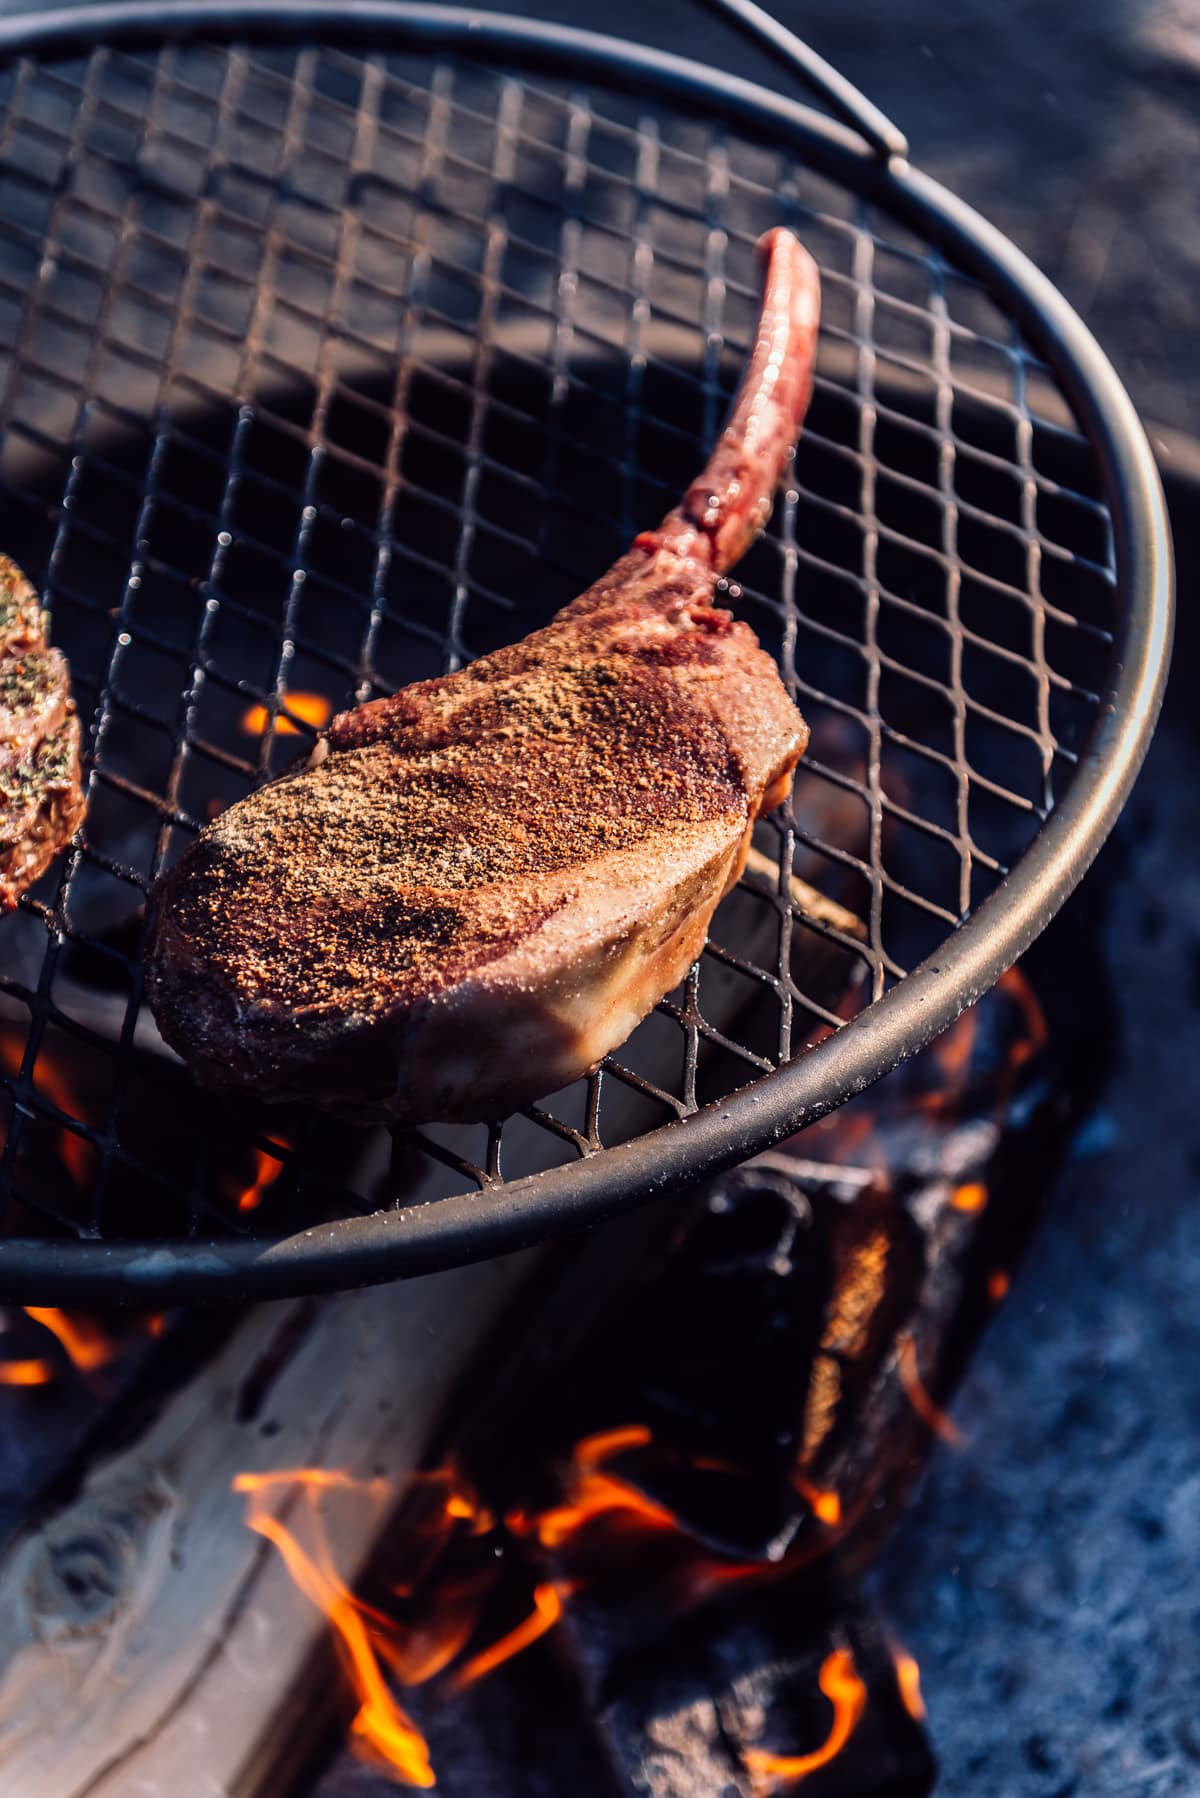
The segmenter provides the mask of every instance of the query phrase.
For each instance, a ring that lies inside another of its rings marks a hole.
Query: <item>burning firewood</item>
[[[132,1790],[184,1792],[199,1770],[208,1788],[246,1797],[276,1793],[294,1752],[307,1756],[318,1728],[344,1690],[331,1661],[325,1615],[291,1578],[275,1548],[244,1526],[244,1498],[261,1478],[263,1534],[278,1542],[310,1487],[318,1491],[324,1550],[349,1584],[359,1576],[471,1349],[528,1272],[528,1261],[511,1259],[430,1279],[398,1297],[387,1290],[255,1307],[230,1331],[228,1319],[198,1324],[177,1354],[164,1342],[161,1366],[119,1428],[126,1440],[105,1458],[81,1456],[77,1495],[61,1507],[40,1506],[0,1558],[0,1789],[7,1798],[67,1798],[85,1788],[103,1798],[126,1798]],[[55,1313],[55,1335],[94,1358],[101,1339]],[[314,1469],[311,1482],[279,1477],[279,1470]],[[344,1486],[358,1503],[339,1510]],[[28,1329],[46,1336],[46,1315]]]
[[[606,1235],[554,1284],[530,1331],[534,1348],[501,1363],[455,1443],[483,1533],[449,1540],[395,1605],[396,1570],[422,1532],[403,1508],[363,1602],[379,1605],[390,1588],[392,1626],[438,1638],[449,1614],[445,1594],[470,1589],[474,1625],[437,1680],[409,1683],[401,1693],[446,1793],[571,1791],[684,1798],[783,1791],[803,1777],[806,1792],[899,1798],[930,1790],[917,1668],[863,1606],[856,1585],[936,1435],[953,1431],[944,1398],[1023,1238],[1064,1117],[1044,1079],[1045,1032],[1028,986],[1017,976],[863,1107],[724,1179],[684,1214]],[[382,1775],[338,1761],[316,1798],[383,1792]],[[556,1721],[543,1763],[531,1747],[552,1692]],[[565,1774],[574,1754],[592,1772]]]

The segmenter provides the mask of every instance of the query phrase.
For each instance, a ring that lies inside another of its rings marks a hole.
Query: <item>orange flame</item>
[[[108,1364],[117,1355],[117,1345],[94,1320],[81,1316],[72,1317],[60,1310],[50,1307],[25,1306],[26,1314],[51,1332],[59,1341],[75,1367],[82,1372],[94,1371]]]
[[[930,1053],[942,1077],[942,1083],[932,1092],[913,1101],[916,1108],[936,1113],[953,1112],[962,1098],[968,1081],[978,1026],[977,1010],[973,1007],[961,1014],[943,1035],[932,1045]]]
[[[395,1626],[390,1619],[379,1618],[384,1631],[376,1634],[373,1645],[401,1684],[408,1686],[422,1685],[433,1679],[454,1661],[467,1645],[477,1625],[481,1607],[494,1578],[494,1569],[486,1567],[472,1577],[440,1586],[433,1616],[423,1624],[419,1623],[409,1629],[402,1644],[391,1639]]]
[[[987,1293],[990,1300],[995,1304],[999,1304],[1007,1295],[1011,1285],[1009,1273],[1002,1269],[996,1269],[988,1276],[987,1285]]]
[[[534,1609],[527,1618],[488,1648],[468,1660],[453,1678],[453,1690],[462,1690],[479,1680],[538,1640],[557,1624],[563,1613],[563,1599],[570,1595],[571,1587],[565,1582],[538,1584],[533,1595]]]
[[[319,1495],[330,1488],[390,1493],[387,1480],[362,1481],[336,1469],[299,1467],[237,1476],[234,1489],[250,1496],[247,1523],[277,1547],[296,1585],[330,1620],[359,1705],[351,1732],[352,1745],[382,1760],[409,1784],[430,1785],[434,1779],[427,1746],[415,1722],[394,1700],[385,1673],[406,1687],[424,1683],[446,1670],[468,1647],[495,1576],[492,1558],[463,1574],[436,1573],[436,1598],[425,1620],[400,1625],[350,1593],[332,1565],[316,1507]],[[512,1513],[504,1520],[510,1531],[534,1537],[545,1549],[560,1550],[598,1519],[616,1520],[645,1535],[669,1534],[684,1543],[687,1535],[674,1513],[601,1465],[612,1456],[652,1445],[652,1433],[643,1425],[629,1425],[585,1437],[573,1449],[561,1503]],[[721,1560],[695,1544],[677,1591],[690,1603],[701,1602],[730,1580],[777,1580],[822,1551],[853,1522],[836,1492],[816,1487],[796,1475],[796,1483],[827,1530],[821,1544],[777,1562],[736,1564]],[[849,1651],[829,1656],[821,1671],[821,1689],[834,1705],[834,1723],[824,1747],[804,1757],[775,1757],[756,1750],[751,1771],[771,1781],[798,1779],[835,1756],[856,1725],[866,1696]],[[494,1642],[463,1660],[451,1677],[450,1690],[463,1691],[524,1651],[559,1624],[567,1601],[585,1581],[562,1577],[536,1585],[531,1613]],[[454,1524],[466,1525],[459,1541],[495,1527],[495,1520],[450,1468],[413,1476],[413,1486],[439,1489],[437,1515],[447,1530],[431,1543],[435,1570],[450,1541]],[[292,1486],[304,1489],[317,1535],[311,1551],[262,1501],[263,1494]],[[414,1586],[396,1584],[396,1595],[412,1600]]]
[[[922,1382],[918,1369],[916,1347],[912,1335],[904,1334],[898,1342],[898,1370],[905,1393],[913,1409],[934,1433],[950,1446],[961,1446],[964,1439],[962,1433],[950,1417],[937,1405]]]
[[[268,1190],[278,1180],[286,1163],[281,1158],[292,1146],[291,1139],[280,1132],[279,1137],[267,1139],[277,1153],[272,1153],[256,1148],[251,1149],[254,1166],[254,1176],[251,1182],[240,1191],[237,1202],[239,1211],[248,1212],[258,1208]]]
[[[360,1706],[351,1725],[351,1736],[390,1766],[405,1783],[427,1789],[436,1783],[424,1737],[408,1715],[396,1703],[386,1683],[374,1645],[369,1620],[379,1621],[378,1616],[360,1603],[344,1585],[329,1562],[323,1536],[315,1558],[305,1550],[292,1532],[261,1501],[261,1493],[288,1481],[301,1483],[310,1497],[322,1488],[388,1485],[384,1482],[357,1482],[348,1475],[308,1468],[285,1473],[241,1474],[235,1477],[232,1489],[250,1496],[246,1524],[276,1546],[296,1586],[326,1615],[336,1634]]]
[[[954,1111],[967,1085],[978,1022],[977,1007],[965,1011],[933,1047],[931,1053],[943,1077],[943,1084],[936,1090],[913,1101],[915,1109],[936,1114]],[[1031,985],[1015,966],[1000,977],[996,985],[1020,1011],[1026,1034],[1010,1048],[1004,1073],[995,1094],[995,1109],[998,1115],[1010,1099],[1020,1069],[1048,1043],[1048,1031],[1044,1014]]]
[[[676,1530],[677,1523],[673,1513],[617,1477],[605,1473],[585,1472],[573,1485],[572,1498],[563,1504],[551,1507],[529,1520],[525,1513],[513,1512],[506,1521],[516,1534],[533,1532],[544,1549],[557,1549],[587,1525],[599,1518],[622,1515],[647,1527],[670,1531]]]
[[[41,1358],[30,1358],[0,1362],[0,1385],[26,1387],[50,1384],[55,1380],[55,1371],[51,1363]]]
[[[893,1649],[893,1657],[900,1696],[906,1710],[914,1720],[920,1722],[925,1718],[926,1711],[920,1688],[920,1677],[918,1663],[912,1655],[901,1649]]]
[[[977,1014],[973,1006],[961,1014],[933,1047],[933,1055],[950,1086],[960,1081],[968,1066],[978,1025]]]
[[[1044,1012],[1029,982],[1016,966],[1006,971],[997,982],[998,988],[1009,996],[1021,1011],[1027,1030],[1027,1039],[1013,1050],[1013,1060],[1020,1065],[1046,1046],[1048,1039],[1048,1029]]]
[[[853,1657],[848,1649],[836,1649],[825,1659],[818,1677],[819,1688],[832,1704],[834,1715],[829,1734],[821,1747],[806,1755],[782,1756],[756,1749],[745,1750],[743,1756],[744,1763],[759,1790],[776,1784],[797,1782],[830,1762],[843,1750],[862,1716],[867,1700],[867,1688],[858,1674]]]
[[[830,1527],[834,1527],[840,1523],[842,1516],[842,1507],[839,1494],[834,1490],[817,1488],[801,1476],[796,1476],[794,1483],[797,1491],[808,1503],[813,1513],[818,1520]]]
[[[653,1439],[651,1430],[643,1425],[626,1425],[595,1433],[580,1440],[573,1448],[572,1457],[577,1466],[593,1467],[625,1451],[650,1445]]]
[[[36,1091],[51,1101],[59,1111],[72,1118],[82,1118],[81,1101],[64,1074],[51,1059],[44,1043],[37,1055],[33,1072],[33,1083]],[[58,1154],[63,1164],[77,1185],[83,1188],[89,1184],[92,1174],[92,1151],[87,1139],[63,1125],[59,1130]],[[19,1076],[25,1055],[26,1045],[24,1038],[5,1034],[0,1040],[0,1064],[15,1079]]]
[[[340,1470],[303,1466],[292,1468],[235,1475],[233,1491],[255,1494],[275,1487],[299,1485],[320,1490],[335,1489],[364,1492],[383,1496],[391,1490],[390,1483],[382,1477],[367,1481]]]
[[[979,1182],[972,1182],[959,1185],[952,1194],[952,1203],[955,1209],[968,1214],[978,1214],[986,1208],[989,1196],[986,1184]]]
[[[298,691],[284,695],[283,703],[294,716],[318,730],[328,722],[333,710],[332,704],[323,695]],[[250,707],[244,714],[241,728],[248,734],[260,736],[268,729],[271,715],[266,705],[257,704]],[[301,735],[297,725],[281,710],[275,720],[275,735]]]
[[[675,1531],[679,1528],[674,1513],[617,1476],[601,1470],[599,1463],[630,1448],[646,1446],[652,1441],[651,1432],[643,1426],[625,1426],[582,1439],[573,1450],[566,1501],[532,1515],[519,1510],[511,1512],[505,1521],[515,1534],[533,1534],[544,1548],[557,1549],[598,1518],[619,1516],[653,1530]]]

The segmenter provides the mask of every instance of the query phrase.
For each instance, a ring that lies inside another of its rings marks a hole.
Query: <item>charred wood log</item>
[[[934,1773],[904,1663],[858,1595],[858,1582],[920,1470],[933,1434],[954,1428],[942,1408],[1030,1230],[1072,1114],[1031,993],[1014,977],[943,1041],[864,1102],[715,1184],[697,1201],[608,1229],[577,1255],[526,1313],[527,1351],[506,1356],[455,1439],[455,1453],[506,1528],[494,1540],[508,1570],[481,1616],[475,1643],[500,1640],[551,1595],[553,1622],[537,1645],[476,1683],[435,1683],[406,1697],[426,1733],[444,1792],[504,1794],[557,1789],[692,1798],[764,1792],[805,1770],[805,1791],[899,1797],[929,1791]],[[319,1798],[361,1787],[343,1759]],[[838,1752],[818,1758],[853,1711]],[[612,1505],[589,1483],[598,1466]],[[563,1774],[572,1751],[588,1774]],[[596,1432],[614,1432],[599,1460]]]

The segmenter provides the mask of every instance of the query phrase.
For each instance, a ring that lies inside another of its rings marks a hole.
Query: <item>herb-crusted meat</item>
[[[488,1118],[565,1084],[613,1048],[682,976],[703,945],[714,906],[740,875],[755,817],[782,799],[808,730],[750,628],[713,604],[721,578],[765,520],[807,403],[819,306],[815,266],[791,235],[771,233],[762,323],[741,394],[708,468],[672,514],[545,628],[450,675],[337,716],[304,765],[240,802],[204,831],[153,895],[147,965],[148,995],[161,1031],[207,1085],[251,1090],[269,1099],[313,1098],[355,1116],[416,1120]]]
[[[44,617],[33,588],[13,562],[0,556],[0,909],[9,910],[77,829],[84,809],[80,768],[80,730],[69,688],[69,670],[64,657],[46,643]]]

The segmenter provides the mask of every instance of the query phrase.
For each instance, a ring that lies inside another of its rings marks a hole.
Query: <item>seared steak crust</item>
[[[33,588],[13,562],[0,555],[0,909],[10,910],[77,828],[84,810],[80,766],[80,730],[69,688],[69,671],[64,656],[47,645],[42,612]]]
[[[567,1082],[617,1044],[695,959],[717,900],[739,875],[754,817],[781,797],[808,732],[751,629],[712,604],[722,572],[761,522],[806,403],[816,321],[815,273],[793,238],[773,234],[763,332],[742,397],[710,468],[677,511],[546,628],[459,671],[338,716],[303,765],[239,803],[206,829],[153,895],[147,963],[148,995],[163,1034],[207,1084],[251,1089],[268,1098],[314,1097],[353,1115],[417,1120],[488,1117]]]

